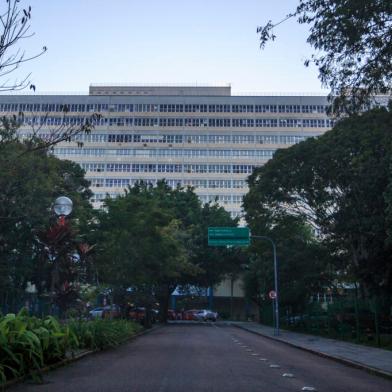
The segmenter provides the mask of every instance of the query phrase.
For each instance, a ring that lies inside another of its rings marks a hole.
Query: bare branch
[[[16,46],[19,41],[32,37],[35,33],[30,33],[31,7],[24,9],[19,8],[19,0],[7,0],[7,5],[5,10],[0,12],[0,41],[0,78],[14,71],[20,66],[27,62],[35,59],[44,54],[47,50],[45,45],[41,51],[33,55],[27,56],[26,53]],[[26,88],[30,85],[29,74],[20,81],[16,80],[12,85],[8,81],[4,82],[0,82],[0,91],[6,91],[21,90]]]

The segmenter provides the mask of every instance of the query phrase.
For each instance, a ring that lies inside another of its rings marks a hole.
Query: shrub
[[[71,331],[77,336],[79,343],[79,348],[96,349],[103,349],[115,346],[129,338],[142,329],[141,326],[133,322],[121,320],[97,319],[88,321],[80,320],[74,320],[67,324]]]
[[[8,314],[0,319],[0,384],[5,383],[8,379],[20,377],[29,374],[36,379],[40,378],[40,368],[58,362],[65,358],[67,351],[74,349],[102,349],[114,346],[129,338],[142,328],[134,323],[123,320],[76,320],[63,324],[53,317],[49,316],[43,319],[28,316],[27,312],[23,310],[18,314]]]

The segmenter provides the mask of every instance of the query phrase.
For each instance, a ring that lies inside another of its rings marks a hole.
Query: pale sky
[[[233,93],[284,92],[322,92],[316,68],[305,68],[303,61],[310,56],[311,48],[306,42],[307,26],[301,26],[291,20],[278,28],[278,40],[269,44],[265,50],[260,50],[256,28],[270,19],[278,21],[295,8],[299,0],[165,0],[136,1],[129,0],[21,0],[23,6],[32,5],[31,31],[36,35],[21,43],[28,54],[34,54],[44,45],[48,47],[48,52],[38,59],[24,64],[23,73],[32,72],[31,80],[37,87],[37,92],[87,92],[90,83],[185,84],[210,84],[231,83]]]

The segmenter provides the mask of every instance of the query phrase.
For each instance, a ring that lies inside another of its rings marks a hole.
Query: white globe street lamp
[[[59,216],[68,216],[72,211],[73,207],[73,203],[71,199],[69,198],[64,196],[60,196],[55,200],[54,205],[54,212]]]
[[[59,218],[59,224],[62,226],[66,225],[65,224],[65,217],[71,214],[73,207],[73,203],[71,199],[62,195],[55,200],[54,204],[53,209],[55,213]]]

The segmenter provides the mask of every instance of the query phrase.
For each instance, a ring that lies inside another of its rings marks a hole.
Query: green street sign
[[[249,228],[243,227],[208,227],[208,246],[248,246],[250,243],[250,237]]]

